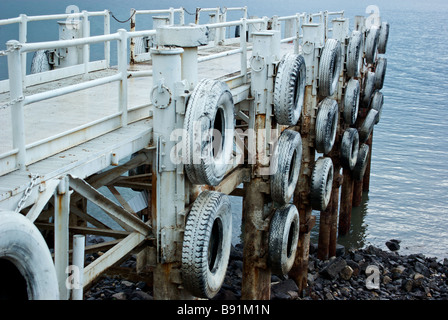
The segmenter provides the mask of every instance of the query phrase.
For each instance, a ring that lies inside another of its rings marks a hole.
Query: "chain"
[[[0,105],[0,110],[5,109],[15,104],[24,100],[25,99],[24,96],[21,96],[17,98],[12,100],[6,104],[4,105]]]
[[[125,23],[131,20],[132,17],[136,14],[136,10],[135,10],[128,19],[124,20],[120,20],[114,16],[114,15],[110,10],[109,12],[114,20],[115,20],[120,23]]]
[[[0,52],[0,56],[4,56],[9,54],[8,53],[12,52],[17,49],[19,49],[23,46],[20,44],[16,44],[12,46],[6,50],[1,50]]]
[[[182,9],[188,14],[194,16],[196,15],[196,13],[192,13],[187,10],[187,9],[183,7]],[[197,8],[196,10],[197,12],[197,9],[201,10],[199,9],[201,8]]]
[[[30,195],[35,185],[36,187],[37,182],[39,179],[39,175],[37,174],[32,174],[31,172],[30,176],[31,180],[28,186],[25,190],[23,194],[21,199],[19,201],[17,207],[15,211],[18,212],[22,209],[25,204],[25,202]]]

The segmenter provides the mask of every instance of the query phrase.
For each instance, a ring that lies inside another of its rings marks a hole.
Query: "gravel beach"
[[[312,244],[310,250],[308,273],[308,286],[301,297],[295,282],[287,277],[271,276],[271,299],[294,300],[448,300],[448,258],[441,261],[433,257],[426,257],[422,254],[401,255],[396,251],[386,251],[372,246],[368,246],[362,249],[346,251],[343,246],[338,246],[337,256],[325,261],[319,260],[316,256],[316,245]],[[153,300],[152,288],[143,281],[133,281],[115,276],[102,276],[84,295],[84,300]],[[232,247],[226,278],[220,291],[212,300],[239,300],[241,296],[242,270],[242,245]],[[135,256],[132,256],[120,266],[134,268],[136,263]],[[95,254],[87,257],[86,262],[89,263],[95,259]],[[388,242],[398,243],[395,239]],[[397,246],[388,246],[396,250]]]

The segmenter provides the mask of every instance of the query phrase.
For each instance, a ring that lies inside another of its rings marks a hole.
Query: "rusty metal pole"
[[[351,221],[351,216],[353,197],[353,188],[354,182],[352,176],[351,170],[344,168],[343,171],[343,182],[341,190],[341,202],[339,216],[339,224],[338,229],[339,235],[345,235],[349,233]]]
[[[363,184],[362,180],[360,181],[356,180],[353,184],[353,194],[352,198],[353,200],[351,205],[355,207],[360,206],[362,198],[362,194]],[[355,29],[359,31],[363,34],[363,38],[365,42],[366,33],[365,17],[361,16],[355,16]],[[356,123],[356,128],[359,128],[365,119],[367,112],[367,108],[360,108],[358,116]],[[360,80],[363,84],[364,78],[365,73],[362,71]],[[365,70],[369,70],[365,67],[364,65]]]
[[[347,81],[345,73],[346,67],[346,55],[349,36],[349,19],[345,18],[333,19],[333,28],[332,37],[340,41],[341,45],[341,70],[336,98],[339,108],[338,127],[335,142],[331,156],[334,168],[334,173],[332,193],[332,203],[329,223],[330,227],[329,247],[328,251],[329,257],[335,256],[336,254],[338,213],[339,209],[339,196],[340,188],[343,182],[343,177],[341,173],[342,166],[340,161],[341,157],[341,147],[342,137],[346,126],[343,120],[344,101],[346,81]]]
[[[130,64],[135,64],[135,40],[132,36],[130,39]],[[132,8],[130,12],[131,17],[130,22],[130,32],[134,32],[135,31],[136,21],[136,13],[135,15],[136,9]]]
[[[323,24],[306,23],[302,25],[303,37],[302,53],[304,57],[306,65],[306,84],[304,102],[299,129],[302,139],[302,161],[299,180],[294,193],[294,203],[298,209],[300,222],[300,231],[296,256],[294,264],[288,275],[294,280],[299,289],[299,293],[302,297],[304,289],[307,287],[307,279],[310,239],[310,233],[315,223],[315,218],[312,214],[312,209],[309,196],[310,194],[311,176],[315,161],[315,150],[314,146],[315,136],[315,123],[317,112],[317,79],[320,51],[324,44],[324,35]]]
[[[371,163],[372,151],[373,147],[372,146],[373,140],[373,136],[374,130],[372,130],[371,134],[366,143],[369,147],[369,153],[367,161],[368,161],[365,172],[363,180],[363,185],[362,189],[366,192],[369,191],[370,185],[370,181]]]
[[[362,200],[363,186],[363,179],[359,180],[355,180],[353,184],[353,197],[352,206],[356,207],[360,206]],[[362,107],[360,111],[356,123],[356,127],[359,128],[360,126],[364,121],[366,117],[368,109],[366,107]]]
[[[242,299],[249,300],[270,300],[270,286],[271,272],[266,263],[268,245],[267,241],[269,226],[269,212],[265,211],[266,194],[269,190],[269,186],[264,179],[269,172],[269,158],[265,156],[269,154],[271,126],[273,84],[274,62],[278,60],[280,52],[280,33],[276,30],[253,33],[253,48],[251,61],[252,79],[251,94],[254,98],[251,104],[249,127],[254,132],[252,136],[255,141],[248,141],[249,157],[249,163],[252,167],[251,181],[245,184],[246,191],[243,200],[243,225],[244,229],[243,250],[243,264]]]

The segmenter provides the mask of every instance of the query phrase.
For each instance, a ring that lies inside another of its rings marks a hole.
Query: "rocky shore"
[[[312,244],[310,250],[308,273],[308,286],[302,298],[293,279],[271,275],[271,299],[298,300],[448,300],[448,258],[438,262],[436,258],[426,257],[422,254],[401,255],[394,251],[387,251],[371,246],[354,251],[346,250],[341,246],[338,247],[337,256],[325,261],[319,260],[316,255],[316,246]],[[85,293],[85,300],[153,300],[152,289],[144,281],[135,282],[115,277],[103,277]],[[238,245],[232,248],[231,255],[226,277],[222,288],[213,300],[237,300],[241,298],[242,269],[242,247]],[[135,266],[135,257],[132,257],[121,266],[131,267]],[[90,260],[96,258],[92,256]]]

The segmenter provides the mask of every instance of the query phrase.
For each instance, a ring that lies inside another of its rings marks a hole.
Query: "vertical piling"
[[[267,131],[271,132],[271,128],[273,77],[273,64],[279,57],[279,46],[280,40],[278,30],[253,33],[253,40],[252,63],[258,67],[253,69],[252,78],[251,95],[255,98],[251,104],[251,115],[253,119],[249,126],[254,132],[253,136],[256,140],[256,157],[249,155],[250,158],[255,159],[256,163],[252,167],[252,180],[244,185],[246,190],[243,200],[243,223],[244,227],[242,299],[251,300],[255,299],[266,300],[270,299],[270,285],[271,273],[266,263],[267,253],[267,235],[269,223],[269,212],[265,212],[265,193],[269,188],[262,176],[269,173],[269,163],[268,158],[270,143],[270,136]],[[266,139],[261,139],[263,134]],[[249,141],[250,145],[255,141]]]
[[[151,97],[154,105],[153,116],[154,143],[157,147],[157,151],[154,155],[152,171],[153,186],[152,193],[152,221],[153,229],[156,234],[157,248],[157,264],[154,271],[154,299],[185,299],[190,296],[179,286],[180,282],[181,240],[181,229],[179,225],[178,214],[184,210],[185,199],[183,195],[184,185],[178,178],[177,166],[170,159],[170,152],[176,143],[170,140],[170,135],[176,128],[175,85],[181,81],[181,55],[184,49],[178,48],[160,48],[151,50],[154,74],[153,79],[154,86],[152,90]]]
[[[296,256],[294,264],[288,275],[296,282],[299,289],[299,293],[302,297],[303,292],[307,285],[307,279],[310,239],[310,232],[315,222],[315,218],[312,214],[312,209],[309,197],[310,193],[311,180],[311,176],[315,161],[315,123],[318,99],[317,94],[317,81],[318,67],[320,51],[324,44],[324,36],[321,24],[309,23],[302,24],[303,36],[303,40],[302,53],[304,57],[306,65],[306,84],[303,108],[299,128],[302,139],[302,162],[299,179],[294,194],[294,203],[299,210],[300,231]]]
[[[54,200],[55,204],[54,221],[55,228],[54,229],[54,238],[55,266],[59,287],[59,295],[61,300],[67,300],[69,297],[69,291],[66,285],[67,274],[66,273],[69,261],[68,251],[69,249],[69,234],[68,230],[69,224],[69,212],[70,204],[69,183],[68,176],[62,178],[56,190]]]

